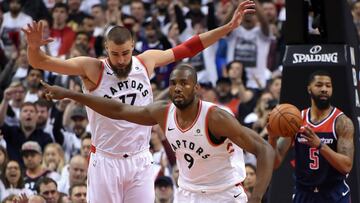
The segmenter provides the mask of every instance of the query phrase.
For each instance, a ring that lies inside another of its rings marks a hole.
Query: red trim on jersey
[[[340,110],[334,107],[334,109],[330,112],[328,116],[320,122],[316,124],[312,123],[310,119],[310,115],[311,113],[310,109],[311,108],[307,109],[305,123],[304,121],[305,126],[306,124],[310,126],[315,132],[333,132],[334,134],[334,125],[337,117],[343,114]]]
[[[147,67],[143,61],[137,56],[135,56],[143,66],[144,66],[148,76],[150,79],[150,75]]]
[[[200,114],[202,105],[202,101],[200,100],[199,99],[198,107],[198,111],[196,117],[190,126],[184,129],[182,129],[178,123],[176,113],[176,108],[175,110],[174,117],[175,123],[178,129],[183,133],[184,133],[189,130],[194,126],[197,121]]]
[[[167,130],[166,127],[167,129],[167,123],[169,111],[171,106],[171,102],[170,102],[167,107],[166,110],[165,120],[164,124],[163,128],[164,126],[163,130],[165,134],[166,137]]]
[[[101,62],[101,72],[99,76],[98,80],[95,87],[88,90],[91,92],[97,89],[99,85],[101,82],[103,76],[104,68],[104,64],[105,63]]]
[[[210,138],[208,124],[209,126],[208,121],[208,116],[210,111],[215,107],[217,106],[214,105],[210,107],[207,112],[205,118],[205,129],[206,137],[208,141],[208,142],[211,146],[216,147],[221,145],[226,141],[219,143],[221,144],[216,144],[212,142]]]

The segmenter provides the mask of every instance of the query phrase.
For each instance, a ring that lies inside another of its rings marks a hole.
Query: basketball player
[[[294,141],[295,155],[295,177],[296,187],[293,202],[298,203],[317,203],[321,202],[332,203],[350,203],[350,190],[345,181],[347,175],[351,170],[353,163],[353,156],[354,148],[353,141],[354,127],[352,121],[342,112],[330,103],[333,91],[332,80],[328,72],[318,71],[310,75],[307,90],[311,97],[311,106],[301,112],[303,120],[303,126],[299,133],[294,137],[295,139],[283,137],[279,138],[268,129],[269,133],[269,142],[276,150],[276,157],[275,166],[279,165]]]
[[[253,131],[240,125],[238,121],[229,113],[217,107],[212,103],[199,100],[195,95],[198,88],[196,70],[185,64],[180,64],[170,75],[169,95],[172,103],[161,101],[145,106],[138,107],[117,102],[104,98],[73,92],[57,86],[50,86],[44,83],[47,99],[57,99],[70,98],[86,105],[98,113],[113,119],[123,120],[149,126],[159,124],[164,131],[169,142],[175,152],[180,174],[178,182],[180,188],[177,202],[247,202],[247,197],[240,184],[244,179],[244,170],[241,177],[236,171],[235,167],[231,165],[230,158],[233,149],[232,142],[257,156],[257,181],[249,202],[260,202],[263,195],[271,178],[273,165],[274,153],[270,145],[265,142],[260,136]]]
[[[52,39],[43,39],[42,33],[43,27],[42,23],[34,23],[23,30],[27,37],[29,62],[33,67],[69,75],[78,75],[82,78],[85,93],[102,97],[111,98],[116,101],[136,106],[142,106],[152,103],[153,99],[149,77],[153,72],[155,67],[162,66],[195,55],[221,38],[240,25],[243,15],[254,13],[254,3],[248,0],[240,3],[232,18],[228,24],[194,37],[172,49],[164,50],[149,50],[135,57],[131,55],[134,48],[134,42],[130,32],[125,28],[117,26],[111,29],[108,34],[105,45],[109,58],[103,60],[87,57],[79,57],[63,60],[48,56],[40,50],[40,46],[49,43]],[[87,109],[92,136],[92,146],[88,176],[88,201],[93,202],[124,202],[128,203],[149,202],[154,202],[154,182],[151,169],[152,157],[149,151],[149,143],[151,132],[151,127],[133,124],[126,121],[113,120],[98,114],[90,109]]]

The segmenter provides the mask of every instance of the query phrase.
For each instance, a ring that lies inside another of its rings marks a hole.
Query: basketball
[[[271,134],[277,135],[285,137],[290,137],[295,135],[299,130],[302,125],[302,119],[301,114],[297,107],[293,105],[289,104],[280,104],[275,107],[270,113],[269,118],[268,125],[267,127],[270,132],[271,130]]]

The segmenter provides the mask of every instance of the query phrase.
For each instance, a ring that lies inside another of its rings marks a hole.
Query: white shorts
[[[95,153],[91,153],[89,162],[88,173],[87,202],[90,203],[154,203],[155,198],[154,189],[154,179],[152,166],[153,162],[151,154],[148,149],[125,158],[122,156],[116,156],[102,152],[97,149]]]
[[[193,192],[179,188],[177,192],[176,197],[177,202],[173,202],[176,203],[245,203],[248,201],[247,196],[242,186],[238,185],[230,188],[226,190],[213,193],[203,193]]]

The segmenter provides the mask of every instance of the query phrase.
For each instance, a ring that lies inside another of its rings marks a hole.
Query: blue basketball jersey
[[[305,144],[301,143],[302,139],[299,132],[295,139],[295,165],[296,163],[295,171],[296,185],[306,187],[324,187],[335,184],[341,182],[345,179],[345,175],[342,174],[332,167],[328,162],[320,153],[316,148],[312,148]],[[320,122],[316,124],[311,122],[310,113],[310,108],[306,109],[301,112],[303,120],[303,126],[307,125],[310,126],[320,139],[333,150],[337,152],[337,136],[335,130],[335,124],[337,117],[344,113],[338,109],[334,107],[330,114],[326,118]]]

